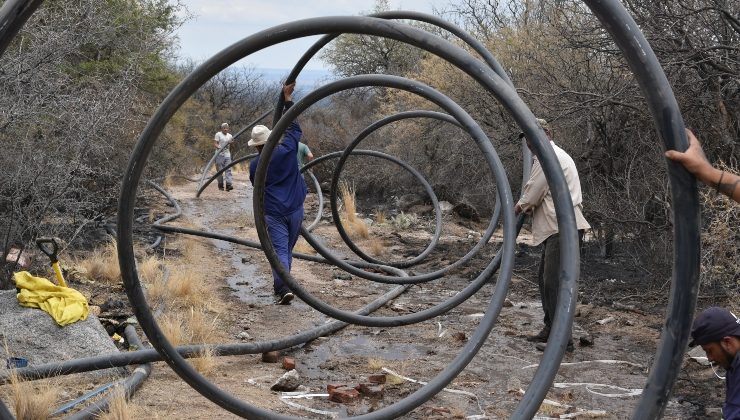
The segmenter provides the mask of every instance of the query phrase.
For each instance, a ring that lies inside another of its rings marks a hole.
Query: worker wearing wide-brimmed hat
[[[265,220],[271,241],[281,263],[290,271],[292,262],[292,251],[297,241],[304,214],[303,204],[307,193],[307,186],[299,170],[297,154],[302,131],[298,123],[293,121],[286,130],[282,140],[274,149],[268,165],[264,200]],[[274,291],[279,304],[289,304],[294,295],[273,268]],[[260,153],[271,131],[264,125],[254,126],[248,145],[255,146]],[[292,106],[292,95],[296,83],[283,86],[283,93],[286,109]],[[250,162],[250,180],[254,185],[254,179],[260,156]]]
[[[544,327],[538,334],[527,337],[529,341],[537,342],[537,349],[543,350],[548,339],[555,313],[560,285],[560,241],[554,202],[552,195],[539,160],[535,156],[529,180],[523,188],[521,197],[515,206],[515,214],[532,213],[532,232],[534,245],[543,244],[542,254],[538,272],[538,283],[544,314]],[[537,119],[538,123],[550,140],[549,144],[552,148],[558,160],[570,193],[580,240],[582,240],[584,231],[590,228],[582,213],[582,196],[580,180],[576,166],[572,158],[552,141],[552,131],[547,121],[543,119]],[[574,347],[571,338],[567,345],[567,351],[573,351]],[[528,147],[532,149],[530,140],[526,139]]]
[[[740,320],[727,310],[717,307],[711,307],[699,314],[694,321],[691,333],[692,341],[688,344],[692,347],[700,345],[705,352],[710,363],[718,365],[726,369],[726,398],[723,408],[723,417],[727,420],[740,420]]]

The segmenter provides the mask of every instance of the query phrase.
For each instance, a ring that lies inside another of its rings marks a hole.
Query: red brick
[[[329,383],[331,384],[327,384],[327,393],[331,393],[334,389],[346,387],[348,387],[349,386],[345,383]]]
[[[359,385],[359,392],[363,395],[370,398],[383,398],[384,385],[381,384],[363,383]]]
[[[385,384],[387,379],[385,374],[377,374],[375,375],[369,375],[367,379],[368,379],[368,382],[376,384]]]
[[[347,387],[340,387],[336,388],[329,392],[329,400],[334,402],[346,404],[359,400],[360,395],[356,389]]]
[[[271,363],[277,363],[279,359],[280,355],[279,351],[272,351],[268,352],[262,353],[262,359],[261,357],[262,362]]]
[[[285,370],[291,370],[295,369],[296,365],[295,358],[285,357],[282,361],[282,368]]]

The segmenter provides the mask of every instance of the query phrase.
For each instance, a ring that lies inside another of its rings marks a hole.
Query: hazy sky
[[[237,41],[256,32],[280,24],[305,18],[338,15],[358,15],[372,10],[375,4],[375,0],[275,0],[269,1],[237,0],[181,0],[193,17],[178,30],[177,34],[180,39],[180,56],[198,61],[204,60]],[[241,61],[238,65],[247,65],[259,68],[291,69],[299,58],[319,37],[310,37],[279,44],[252,55]],[[410,10],[428,13],[446,6],[450,0],[389,0],[391,10]],[[316,58],[307,64],[306,69],[324,69],[325,65]]]

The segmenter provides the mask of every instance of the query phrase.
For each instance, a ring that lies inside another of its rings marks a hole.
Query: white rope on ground
[[[567,366],[571,366],[583,364],[601,363],[606,364],[623,364],[639,368],[643,368],[643,366],[639,364],[631,362],[626,361],[614,360],[610,360],[607,359],[603,360],[597,360],[574,362],[560,363],[560,367]],[[521,369],[526,369],[535,368],[539,366],[539,364],[532,364],[527,366],[522,367]]]
[[[576,387],[581,386],[586,387],[586,390],[594,394],[606,397],[615,398],[638,396],[642,394],[642,389],[633,389],[625,388],[613,385],[593,383],[553,383],[554,388],[559,388]],[[623,391],[622,393],[612,394],[600,393],[589,388],[609,388],[621,391]]]
[[[467,391],[451,389],[447,388],[444,388],[441,390],[449,393],[463,395],[468,396],[475,399],[476,402],[481,413],[485,413],[482,407],[479,399],[476,394]],[[410,382],[422,385],[427,385],[427,382],[422,381],[403,376],[395,372],[390,369],[383,367],[381,370],[386,373],[404,380]]]
[[[588,410],[575,407],[575,412],[566,414],[562,414],[554,419],[575,418],[581,416],[588,416],[589,418],[600,417],[605,417],[609,414],[604,410]],[[555,401],[547,399],[544,399],[542,403],[548,405],[553,406],[558,408],[569,409],[573,408],[573,406],[565,404]],[[551,417],[536,416],[533,419],[543,420],[547,419],[551,419]],[[520,388],[519,393],[522,395],[526,392]]]
[[[289,400],[289,399],[300,398],[311,398],[315,396],[321,396],[328,397],[328,394],[307,394],[302,396],[300,395],[286,395],[279,397],[280,401],[289,406],[316,414],[326,416],[330,418],[339,418],[339,413],[335,412],[320,410],[305,406]]]

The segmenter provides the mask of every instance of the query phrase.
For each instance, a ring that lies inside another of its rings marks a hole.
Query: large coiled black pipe
[[[455,35],[462,40],[482,57],[487,64],[507,83],[513,87],[513,84],[509,78],[507,73],[490,52],[485,47],[482,43],[460,28],[455,25],[436,16],[418,12],[408,11],[386,11],[370,15],[370,17],[375,17],[384,19],[401,20],[413,20],[430,24],[446,30]],[[286,78],[286,83],[295,81],[300,73],[308,62],[325,46],[340,34],[327,34],[321,38],[308,49],[302,56]],[[282,114],[284,103],[282,93],[278,98],[276,107],[273,116],[273,126]]]
[[[511,88],[484,65],[461,49],[433,35],[401,24],[370,18],[347,17],[310,19],[280,26],[254,35],[229,47],[202,65],[172,92],[161,106],[145,130],[132,156],[123,187],[119,209],[119,232],[129,231],[120,237],[119,260],[122,264],[127,292],[141,324],[153,344],[165,355],[165,359],[179,375],[205,396],[227,409],[238,414],[256,417],[282,417],[235,399],[204,379],[182,359],[165,339],[145,305],[145,299],[134,268],[129,265],[133,258],[129,213],[135,197],[137,183],[155,139],[172,114],[197,87],[225,66],[257,50],[297,37],[326,33],[350,32],[386,36],[422,47],[446,59],[461,68],[493,92],[512,113],[525,132],[535,143],[550,183],[561,184],[552,188],[559,214],[564,253],[572,259],[563,263],[563,271],[572,296],[578,269],[575,222],[567,189],[552,151],[547,148],[544,134],[536,124],[533,116]],[[477,331],[458,357],[438,376],[417,392],[393,405],[361,417],[368,418],[383,418],[394,417],[409,411],[438,392],[470,361],[494,324],[497,313],[495,308],[501,306],[504,298],[503,293],[497,293]],[[499,191],[502,203],[505,234],[502,279],[510,275],[513,256],[513,202],[510,191]],[[563,327],[559,337],[554,337],[545,354],[558,354],[561,358],[565,345],[565,333],[569,331],[573,312],[561,306],[561,313],[570,313],[571,319],[566,318],[567,328]],[[267,150],[285,128],[284,120],[279,120],[263,152]],[[264,232],[259,233],[268,258],[276,259]],[[504,285],[505,281],[499,281],[497,287]],[[264,180],[258,180],[257,189]],[[563,299],[568,304],[571,300]]]
[[[698,244],[699,214],[695,180],[678,165],[669,162],[669,172],[675,209],[674,239],[675,243],[671,299],[661,342],[644,394],[634,414],[634,418],[657,418],[663,412],[673,383],[680,367],[681,355],[686,344],[698,288]],[[562,182],[554,168],[553,156],[543,147],[544,141],[526,107],[511,98],[511,92],[501,91],[493,93],[509,107],[521,112],[512,112],[527,136],[532,140],[555,198],[563,245],[564,280],[555,320],[554,340],[546,351],[535,379],[513,417],[530,418],[536,411],[547,387],[552,380],[548,372],[556,369],[565,343],[565,329],[570,329],[574,287],[578,266],[564,260],[574,255],[575,225],[565,213],[568,204],[559,186]],[[684,151],[687,145],[680,113],[667,81],[652,51],[639,30],[622,5],[615,0],[586,0],[587,4],[610,32],[624,53],[646,96],[660,135],[666,147]],[[397,26],[346,20],[351,18],[338,18],[335,22],[325,21],[315,24],[320,19],[295,22],[296,26],[284,25],[274,28],[284,31],[270,42],[264,39],[270,31],[264,31],[228,48],[207,62],[219,67],[209,74],[200,68],[186,80],[199,85],[223,68],[220,62],[234,62],[233,57],[247,55],[255,51],[254,44],[261,44],[260,49],[291,38],[322,33],[339,33],[346,32],[385,36],[415,45],[454,61],[471,64],[467,58],[451,51],[445,43],[433,38],[424,39],[414,30]],[[122,188],[119,225],[126,247],[119,247],[119,254],[130,257],[121,259],[128,293],[132,303],[144,301],[132,260],[131,231],[135,194],[142,170],[155,139],[173,113],[191,93],[181,83],[162,105],[145,131],[134,153]],[[12,37],[42,0],[7,0],[0,10],[0,53],[6,48]],[[415,403],[440,389],[440,375],[429,385],[400,402],[363,418],[380,418],[377,414],[393,417],[409,411]],[[152,319],[147,319],[147,334],[154,332],[153,339],[176,371],[183,377],[182,360],[171,356],[172,348],[164,339]],[[492,91],[492,86],[501,83],[494,78],[485,82],[471,72],[477,72],[474,62],[465,71]],[[218,404],[221,396],[209,383],[198,389]],[[238,413],[244,406],[228,399],[223,407]],[[258,417],[268,416],[272,413],[257,409],[244,411]],[[0,419],[13,417],[0,401]],[[483,320],[487,324],[494,322],[487,312]],[[192,385],[195,381],[185,375],[185,379]],[[459,356],[452,364],[460,364]]]
[[[457,120],[461,126],[466,127],[486,158],[486,162],[494,174],[499,191],[505,192],[508,187],[508,181],[502,166],[489,140],[469,115],[450,99],[428,86],[419,82],[395,76],[381,75],[367,75],[348,78],[328,84],[310,93],[291,107],[272,131],[278,131],[311,105],[332,94],[352,88],[372,86],[379,86],[410,91],[419,95],[441,107]],[[444,302],[424,312],[392,317],[377,317],[361,316],[334,308],[313,296],[300,286],[284,268],[277,265],[273,265],[293,292],[305,302],[323,313],[338,319],[355,324],[369,326],[391,326],[408,325],[441,314],[446,306]],[[261,242],[264,246],[266,240],[269,245],[265,247],[265,251],[271,261],[269,248],[272,246],[264,223],[262,203],[264,194],[264,184],[271,151],[270,147],[276,145],[269,140],[261,152],[262,156],[255,175],[254,206],[255,221]],[[496,289],[503,294],[508,287],[507,271],[512,268],[504,266]],[[493,273],[488,271],[493,269],[491,264],[476,280],[488,280]],[[513,223],[504,226],[505,234],[513,235]],[[395,282],[406,284],[411,283],[406,279],[400,279]],[[504,243],[503,258],[506,258],[506,243]],[[336,183],[332,186],[332,192],[337,190]],[[335,181],[339,168],[335,169]],[[344,156],[352,150],[347,148]],[[304,236],[309,240],[308,234],[304,232]]]
[[[667,405],[671,390],[681,368],[684,354],[688,341],[698,294],[700,265],[700,237],[701,219],[696,180],[681,164],[667,159],[674,215],[674,244],[673,273],[668,308],[659,346],[643,393],[633,415],[633,419],[650,419],[660,417]],[[606,1],[586,0],[587,4],[611,35],[623,53],[637,79],[649,107],[659,135],[666,149],[685,150],[688,146],[684,122],[671,87],[652,49],[635,22],[622,5],[615,0]]]
[[[339,213],[336,199],[330,200],[330,206],[337,230],[346,245],[359,257],[369,262],[403,268],[410,267],[417,264],[423,260],[431,253],[438,242],[442,227],[442,216],[438,199],[432,189],[424,187],[431,199],[435,214],[435,232],[428,246],[417,256],[407,261],[395,262],[383,262],[372,257],[363,252],[349,237],[343,225]],[[346,147],[335,168],[330,191],[337,191],[341,171],[348,158],[361,141],[377,130],[391,123],[412,118],[430,118],[448,122],[459,126],[456,120],[448,114],[431,111],[409,111],[395,114],[384,118],[372,124],[366,128]]]

